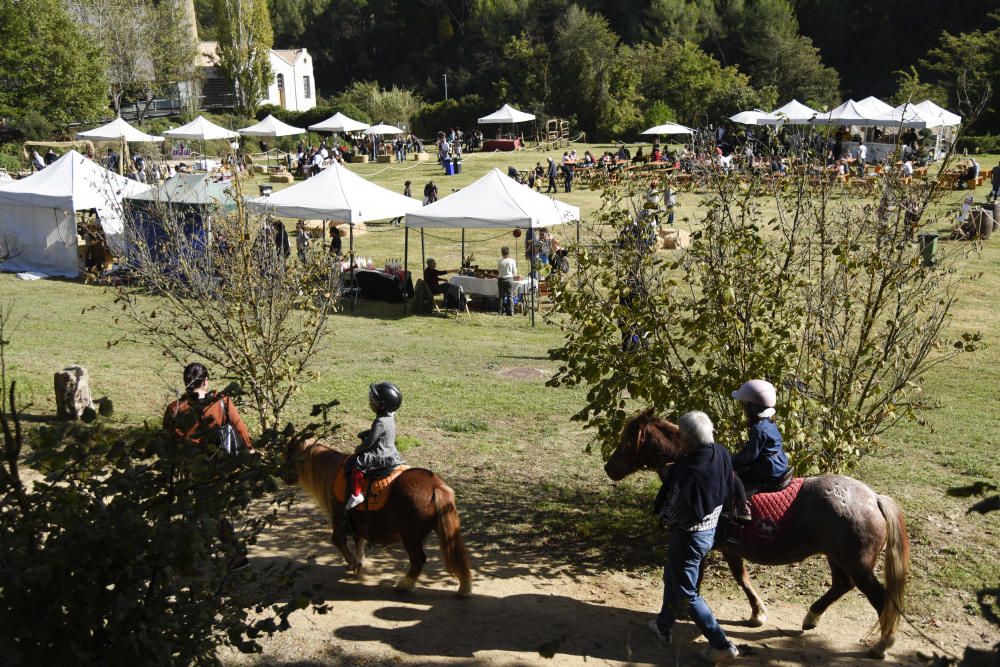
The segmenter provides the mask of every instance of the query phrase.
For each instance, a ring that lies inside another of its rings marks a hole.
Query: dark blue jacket
[[[740,452],[733,456],[733,466],[735,470],[746,469],[755,473],[764,483],[777,480],[783,476],[789,469],[788,459],[782,448],[782,438],[775,423],[769,419],[762,419],[749,427],[749,440]]]

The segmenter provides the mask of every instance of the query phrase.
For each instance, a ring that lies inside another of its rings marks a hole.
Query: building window
[[[306,99],[311,98],[311,84],[309,76],[303,76],[304,95]]]

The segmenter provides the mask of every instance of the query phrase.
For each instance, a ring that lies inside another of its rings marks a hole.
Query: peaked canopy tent
[[[511,125],[513,135],[513,126],[520,123],[533,121],[537,118],[534,114],[520,111],[506,103],[495,112],[478,119],[478,125],[498,125],[496,138],[484,141],[482,151],[493,151],[497,150],[507,152],[517,150],[522,144],[522,137],[518,136],[508,137],[502,137],[502,131],[503,125]]]
[[[378,123],[378,124],[371,126],[364,130],[365,134],[373,136],[395,135],[404,134],[405,131],[395,126],[382,123]]]
[[[142,132],[124,120],[119,116],[107,124],[91,130],[78,133],[76,137],[94,141],[118,141],[121,145],[121,157],[119,161],[119,173],[123,173],[125,164],[128,157],[128,142],[147,143],[164,142],[164,137],[150,135]]]
[[[934,158],[939,159],[946,153],[942,147],[943,135],[948,135],[949,141],[954,135],[954,128],[961,124],[962,120],[961,116],[955,114],[928,100],[916,104],[906,103],[899,106],[894,110],[902,114],[915,114],[926,122],[926,129],[931,130],[935,136]]]
[[[369,125],[352,119],[340,112],[337,112],[332,116],[318,123],[308,126],[309,130],[321,132],[343,133],[360,131],[368,129]]]
[[[119,247],[124,227],[121,215],[122,198],[138,194],[149,187],[109,171],[72,149],[55,162],[44,169],[24,179],[0,185],[0,235],[9,238],[18,251],[17,255],[1,264],[4,271],[34,271],[54,276],[75,277],[79,275],[76,211],[95,210],[108,243]]]
[[[421,207],[421,202],[374,184],[337,163],[333,163],[315,176],[269,196],[253,198],[247,201],[256,210],[275,215],[293,218],[312,218],[329,219],[349,224],[349,253],[352,269],[354,256],[353,227],[357,223],[401,217]]]
[[[536,120],[536,115],[517,110],[508,104],[504,104],[500,109],[493,113],[478,119],[478,124],[514,124]]]
[[[773,121],[765,124],[776,124],[782,123],[793,125],[803,125],[810,124],[813,118],[821,113],[796,100],[797,99],[793,99],[784,105],[772,111],[771,115],[777,118]]]
[[[743,111],[729,117],[730,121],[744,125],[775,125],[780,123],[780,119],[776,116],[770,113],[757,109],[753,110]]]
[[[268,116],[256,124],[248,127],[239,129],[238,133],[245,136],[257,136],[270,137],[291,136],[306,133],[305,129],[292,126],[285,123],[276,118],[272,114]]]
[[[464,253],[464,229],[469,228],[514,228],[532,230],[581,220],[579,207],[569,205],[541,194],[509,178],[498,169],[494,168],[474,183],[426,207],[420,207],[406,215],[407,233],[410,227],[421,229],[422,237],[424,228],[461,228],[463,232],[463,257]],[[534,308],[532,308],[532,322],[534,322]],[[576,233],[579,241],[579,226]]]
[[[177,128],[165,131],[163,136],[175,139],[202,140],[202,152],[205,153],[205,142],[212,140],[225,140],[239,138],[239,133],[222,127],[209,121],[202,116],[198,116],[196,119],[187,124]]]
[[[655,126],[643,131],[642,135],[663,135],[686,134],[693,134],[694,130],[683,125],[672,123],[668,123],[656,126]]]
[[[130,195],[127,199],[133,210],[134,232],[145,240],[147,251],[154,258],[161,256],[157,249],[171,236],[165,227],[174,220],[179,224],[192,249],[202,251],[207,247],[209,234],[211,230],[211,214],[217,210],[227,211],[235,208],[236,203],[230,194],[226,183],[214,182],[208,174],[178,174],[157,187]]]

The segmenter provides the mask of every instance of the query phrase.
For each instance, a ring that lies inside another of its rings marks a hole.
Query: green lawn
[[[401,385],[406,399],[397,420],[409,461],[436,468],[458,491],[471,537],[502,547],[536,548],[614,567],[653,568],[660,558],[652,539],[630,550],[617,539],[651,531],[645,507],[654,484],[648,475],[615,487],[604,477],[599,458],[583,453],[589,436],[568,419],[583,403],[584,390],[543,386],[555,368],[546,351],[561,344],[558,328],[541,320],[534,329],[526,317],[503,318],[483,313],[457,318],[403,316],[401,306],[361,302],[356,312],[335,315],[332,334],[318,360],[321,376],[294,399],[288,417],[302,422],[313,402],[341,399],[334,415],[351,435],[370,422],[366,393],[369,382],[388,378]],[[914,543],[911,605],[918,623],[933,632],[932,622],[959,622],[976,612],[975,590],[997,585],[1000,513],[985,517],[964,513],[971,501],[945,497],[947,487],[1000,478],[995,439],[1000,415],[1000,312],[995,303],[1000,287],[1000,241],[992,240],[968,259],[967,272],[982,272],[982,279],[969,284],[950,325],[955,331],[982,330],[986,343],[984,349],[937,368],[927,378],[927,388],[939,405],[925,414],[929,425],[903,424],[886,435],[882,451],[866,460],[857,475],[876,489],[901,501]],[[117,421],[159,420],[162,408],[180,385],[180,372],[151,350],[128,343],[108,347],[120,337],[111,295],[100,287],[55,280],[25,282],[0,274],[0,299],[13,302],[20,320],[7,361],[31,415],[53,415],[52,373],[73,362],[89,367],[94,394],[114,399]],[[404,179],[413,180],[415,195],[434,177],[442,195],[475,179],[494,166],[528,168],[547,154],[525,151],[511,155],[466,155],[462,175],[446,178],[434,164],[363,165],[356,171],[400,193]],[[403,256],[403,231],[375,225],[372,232],[357,238],[357,252],[380,259]],[[509,230],[468,232],[467,249],[488,264],[513,240]],[[458,265],[460,232],[435,232],[426,239],[427,253],[448,269]],[[598,193],[581,189],[560,197],[589,215],[600,205]],[[681,195],[680,227],[696,224],[698,193]],[[821,581],[826,575],[820,562],[814,561],[796,575]],[[419,260],[419,235],[411,235],[411,270]],[[511,370],[540,369],[539,378],[510,377]],[[543,502],[534,506],[524,496],[526,483]],[[946,193],[945,204],[952,207],[964,193]],[[816,598],[819,584],[807,587],[805,598]],[[986,168],[996,164],[996,156],[982,156]],[[555,232],[570,239],[576,231],[567,228]]]

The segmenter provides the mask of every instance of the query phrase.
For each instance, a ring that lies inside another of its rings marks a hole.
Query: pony
[[[447,571],[459,580],[458,597],[468,598],[472,589],[469,557],[462,539],[454,492],[432,471],[420,468],[410,468],[399,474],[388,489],[389,501],[382,510],[367,512],[362,506],[350,513],[349,519],[354,535],[354,546],[348,545],[343,503],[335,499],[333,490],[336,474],[343,474],[342,464],[349,457],[317,441],[292,439],[286,449],[282,478],[287,484],[301,486],[329,517],[332,529],[331,541],[342,553],[350,570],[358,574],[364,566],[366,541],[381,545],[402,543],[409,557],[409,570],[394,586],[398,592],[412,591],[427,559],[422,545],[430,532],[437,531]]]
[[[797,495],[786,513],[785,527],[773,541],[736,544],[720,541],[715,545],[722,553],[735,579],[747,597],[753,612],[748,624],[759,628],[766,620],[766,608],[751,583],[743,560],[765,565],[783,565],[801,561],[817,553],[825,556],[831,571],[832,583],[829,589],[811,605],[802,623],[803,630],[813,630],[828,607],[854,587],[860,589],[877,613],[880,638],[869,650],[870,657],[882,659],[895,640],[909,567],[909,545],[903,513],[890,497],[877,494],[864,483],[846,476],[824,475],[804,479]],[[677,425],[655,416],[648,410],[626,422],[618,445],[605,465],[605,472],[615,482],[639,470],[660,471],[684,455]],[[874,576],[873,569],[885,545],[885,587]]]

